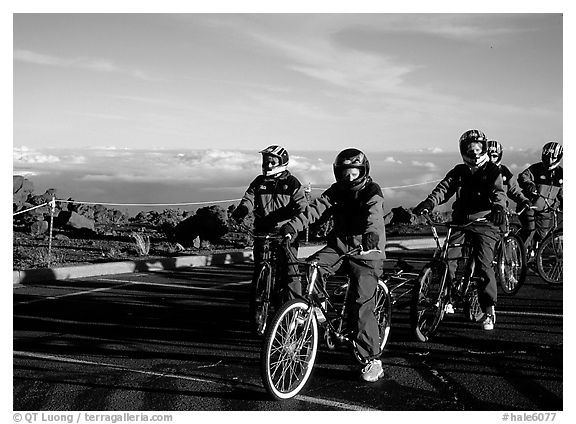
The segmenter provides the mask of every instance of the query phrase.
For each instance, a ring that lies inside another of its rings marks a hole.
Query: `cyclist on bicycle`
[[[558,142],[552,141],[545,144],[542,150],[541,161],[530,166],[518,175],[518,183],[524,194],[531,202],[535,209],[530,209],[520,217],[522,227],[520,235],[528,250],[535,243],[542,241],[552,224],[552,214],[548,206],[558,202],[561,210],[563,201],[563,169],[560,165],[563,155],[563,147]],[[529,253],[533,254],[534,250]]]
[[[477,287],[479,303],[484,313],[482,324],[483,330],[493,330],[496,321],[495,308],[497,297],[497,284],[492,264],[495,246],[498,239],[498,227],[504,224],[506,199],[500,168],[488,159],[488,144],[485,134],[481,131],[473,129],[465,132],[459,139],[460,152],[464,163],[455,166],[434,189],[427,198],[414,208],[413,213],[417,215],[432,211],[435,206],[445,203],[455,194],[456,198],[452,206],[452,220],[458,224],[471,223],[464,232],[455,233],[451,242],[460,243],[466,238],[471,242],[476,265],[476,274],[480,280]],[[449,263],[451,277],[454,281],[457,263],[452,259]],[[461,257],[460,249],[450,249],[449,258]],[[488,218],[484,221],[474,221],[479,218]]]
[[[524,195],[512,173],[507,166],[502,164],[503,150],[502,144],[495,140],[488,140],[488,152],[490,160],[500,168],[504,187],[508,198],[513,201],[519,206],[519,210],[528,209],[531,205],[531,203]]]
[[[299,180],[288,171],[289,154],[283,147],[272,145],[261,151],[262,157],[262,174],[257,176],[250,184],[238,206],[232,213],[231,218],[240,223],[250,212],[254,212],[254,228],[257,233],[273,233],[278,232],[279,228],[290,219],[299,213],[303,212],[308,203],[302,186]],[[297,257],[298,249],[298,239],[288,247],[291,252],[286,252],[282,249],[279,250],[281,263],[287,268],[285,274],[286,280],[281,282],[286,289],[283,297],[287,300],[293,298],[295,294],[301,294],[301,284],[299,272],[297,265],[288,265],[288,253],[293,257]],[[254,259],[255,267],[252,284],[257,280],[258,265],[262,259],[262,248],[263,240],[254,240]]]
[[[334,161],[333,168],[336,181],[307,207],[305,211],[294,218],[282,227],[282,233],[293,238],[297,233],[318,220],[332,216],[334,223],[333,229],[328,236],[326,246],[308,258],[308,260],[318,262],[326,276],[332,274],[343,266],[350,278],[350,292],[352,305],[349,323],[352,334],[358,345],[360,354],[369,362],[360,373],[363,379],[370,382],[377,381],[383,374],[379,338],[378,324],[373,312],[378,279],[383,269],[385,234],[382,191],[379,185],[373,181],[369,175],[370,167],[368,159],[362,151],[354,148],[348,148],[339,153]],[[338,263],[335,269],[330,267],[342,255],[360,246],[364,252],[357,257],[351,257]]]

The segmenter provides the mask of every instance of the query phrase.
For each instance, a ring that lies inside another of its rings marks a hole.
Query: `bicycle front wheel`
[[[540,276],[548,283],[553,285],[562,284],[563,280],[563,231],[555,231],[546,237],[540,245],[536,254],[536,258],[537,270]]]
[[[498,244],[495,254],[495,272],[497,280],[504,294],[511,295],[516,294],[525,281],[527,268],[526,263],[526,256],[524,244],[518,236],[514,234],[509,234],[502,239]]]
[[[412,330],[416,338],[422,342],[426,342],[436,331],[439,324],[443,318],[445,310],[445,306],[448,300],[447,273],[447,267],[441,262],[430,264],[425,266],[414,286],[412,295],[411,316],[411,324]]]
[[[263,264],[260,270],[258,277],[251,286],[250,301],[250,306],[249,310],[251,327],[256,334],[260,336],[264,334],[267,322],[270,305],[270,301],[272,280],[271,269],[268,264]]]
[[[476,281],[472,279],[469,284],[466,292],[464,298],[464,313],[467,319],[472,322],[480,322],[484,317],[484,313],[480,305],[478,297],[478,293]]]
[[[391,328],[392,307],[390,291],[384,281],[378,280],[377,291],[376,289],[374,314],[378,325],[380,345],[379,343],[380,351],[381,353],[383,351],[389,336]],[[368,361],[360,355],[354,343],[354,355],[357,361],[363,365],[367,365]]]
[[[297,395],[303,388],[309,379],[316,357],[318,345],[318,327],[315,315],[311,306],[305,302],[295,299],[284,304],[276,314],[266,334],[264,345],[261,354],[261,369],[263,383],[267,391],[277,400],[288,399]]]

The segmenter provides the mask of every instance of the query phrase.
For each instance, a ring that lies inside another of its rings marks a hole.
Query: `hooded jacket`
[[[557,198],[561,205],[563,201],[563,169],[560,165],[550,171],[541,161],[530,166],[518,175],[518,183],[523,193],[528,199],[533,200],[535,206],[540,210],[545,209],[546,203],[543,198],[537,197],[532,194],[535,192],[547,199],[550,204],[553,204]]]
[[[345,253],[361,245],[367,250],[366,244],[368,239],[377,245],[380,252],[377,257],[384,259],[386,242],[383,207],[384,200],[380,186],[367,176],[362,184],[352,188],[343,185],[339,183],[334,183],[307,207],[304,212],[293,218],[289,223],[297,232],[322,219],[333,218],[334,225],[327,237],[327,244],[341,253]]]
[[[528,202],[528,199],[524,195],[517,182],[512,172],[504,165],[499,165],[501,171],[504,187],[506,191],[507,196],[517,204],[520,204],[524,202]]]
[[[445,203],[455,194],[456,198],[452,206],[453,211],[452,216],[453,220],[459,222],[471,221],[479,218],[486,217],[491,213],[494,206],[498,205],[505,209],[506,205],[506,197],[500,168],[492,162],[487,162],[473,171],[467,164],[459,164],[454,167],[435,188],[427,198],[436,206]]]
[[[242,199],[239,205],[231,215],[235,218],[243,218],[253,211],[254,215],[254,226],[256,231],[263,232],[268,232],[276,230],[294,216],[304,211],[308,203],[300,181],[288,171],[284,171],[276,176],[268,176],[259,175],[251,182]]]

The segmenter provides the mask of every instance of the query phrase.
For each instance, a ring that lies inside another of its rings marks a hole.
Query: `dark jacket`
[[[239,205],[232,214],[233,219],[243,218],[249,213],[253,211],[254,215],[254,226],[256,231],[268,232],[277,229],[283,224],[296,215],[303,212],[308,203],[300,181],[288,171],[284,172],[274,177],[268,177],[261,175],[257,176],[250,184],[243,197]]]
[[[474,172],[465,164],[456,165],[434,189],[427,199],[433,202],[434,206],[445,203],[455,194],[456,198],[452,206],[453,211],[452,215],[453,219],[458,222],[469,221],[489,215],[495,205],[506,208],[506,197],[500,168],[492,162],[487,162]]]
[[[529,201],[524,195],[517,182],[512,172],[504,165],[500,165],[501,172],[504,186],[507,196],[517,204],[521,204]]]
[[[532,194],[535,192],[544,197],[552,204],[558,200],[562,206],[563,198],[563,168],[559,166],[550,171],[541,161],[530,166],[518,175],[518,183],[524,195],[532,201],[540,210],[545,208],[546,202],[538,196]]]
[[[347,188],[337,183],[333,184],[308,206],[305,211],[291,220],[290,224],[298,233],[311,224],[332,215],[334,225],[327,238],[327,244],[344,253],[349,251],[356,247],[363,245],[366,251],[366,242],[368,238],[375,242],[381,252],[380,256],[383,260],[386,242],[383,207],[383,196],[380,186],[367,176],[365,183],[354,189]]]

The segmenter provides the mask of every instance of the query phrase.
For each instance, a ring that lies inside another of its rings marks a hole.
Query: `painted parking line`
[[[193,286],[189,285],[189,282],[184,282],[181,284],[159,283],[145,281],[131,280],[126,280],[106,278],[99,278],[98,280],[102,281],[117,282],[129,282],[133,284],[171,288],[175,288],[189,290],[212,290],[216,288],[220,288],[233,286],[240,285],[245,285],[250,284],[250,280],[228,283],[219,284],[215,284],[207,286]]]
[[[563,314],[544,313],[532,312],[510,311],[501,310],[497,310],[497,315],[512,315],[521,316],[536,317],[563,319]]]
[[[82,295],[111,290],[122,287],[130,285],[131,283],[122,284],[106,287],[76,292],[70,293],[65,294],[57,296],[49,296],[39,299],[29,300],[31,301],[16,302],[15,306],[21,305],[25,305],[52,300],[57,300],[63,298]]]
[[[234,381],[230,381],[205,378],[146,370],[130,368],[114,364],[96,361],[90,361],[60,356],[21,351],[14,351],[12,356],[33,359],[38,359],[65,363],[96,366],[136,373],[150,376],[170,378],[202,383],[212,384],[236,388],[242,388],[248,390],[261,392],[264,390],[258,385]],[[358,411],[377,411],[377,409],[370,408],[348,403],[319,398],[303,395],[297,395],[294,399],[301,401],[345,410]]]

